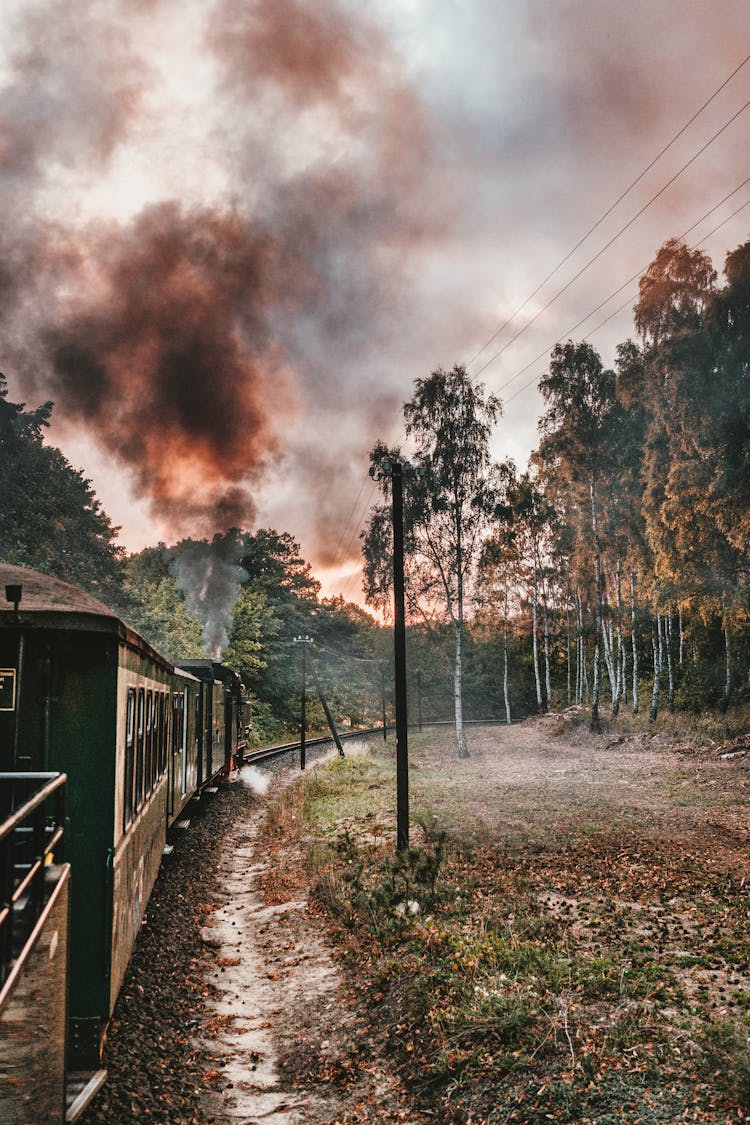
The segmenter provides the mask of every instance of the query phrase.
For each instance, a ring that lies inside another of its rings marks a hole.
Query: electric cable
[[[750,199],[748,199],[736,209],[697,243],[695,248],[700,247],[719,230],[734,218],[738,214],[750,205]],[[616,309],[587,334],[583,339],[588,340],[589,336],[593,335],[598,331],[606,324],[624,310],[637,295],[632,293],[627,300]],[[595,311],[603,306],[599,305]]]
[[[590,258],[568,282],[557,291],[538,312],[518,330],[511,339],[490,358],[476,373],[472,378],[477,378],[545,312],[550,308],[552,304],[578,280],[590,267],[677,179],[705,151],[750,105],[749,99],[670,179],[630,220],[620,228],[600,250]]]
[[[750,60],[750,53],[739,64],[658,153],[629,185],[608,207],[572,248],[536,287],[533,291],[492,335],[467,363],[467,367],[471,366],[486,349],[505,329],[597,229],[612,212],[687,130],[700,115],[715,99],[729,83]]]
[[[365,476],[353,505],[349,516],[342,531],[334,556],[333,568],[339,565],[342,546],[350,525],[361,499],[361,498],[370,476]]]
[[[643,266],[565,332],[561,334],[555,341],[508,379],[498,388],[498,392],[502,392],[533,365],[545,358],[562,337],[569,337],[592,316],[606,305],[625,288],[641,276],[648,267],[648,263]],[[750,175],[692,224],[678,237],[683,239],[733,196],[750,182]],[[743,204],[703,238],[700,244],[715,233],[748,204]],[[604,321],[602,325],[624,308],[624,304]],[[511,398],[517,397],[515,393]],[[525,384],[523,389],[530,384]],[[633,298],[629,296],[628,301]]]
[[[714,228],[697,243],[696,247],[700,246],[705,242],[743,210],[750,205],[750,199],[748,199]],[[631,294],[624,303],[623,303],[603,320],[582,339],[587,340],[627,307],[637,294]],[[559,337],[552,346],[547,348],[538,356],[527,364],[508,380],[504,386],[508,386],[523,374],[531,367],[546,357],[561,337]],[[539,380],[536,375],[504,400],[504,405],[513,400]],[[566,337],[605,304],[625,286],[622,286],[581,320],[572,329],[561,335]],[[706,216],[687,230],[694,229]],[[630,284],[627,281],[624,285]]]

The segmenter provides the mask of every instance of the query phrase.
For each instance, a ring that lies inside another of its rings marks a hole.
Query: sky
[[[750,237],[750,106],[750,14],[744,0],[369,0],[112,0],[5,0],[0,15],[0,362],[13,401],[56,403],[49,438],[90,481],[128,549],[238,528],[272,527],[293,534],[327,592],[361,600],[358,532],[378,490],[368,477],[368,454],[376,440],[403,441],[402,407],[418,379],[459,362],[505,402],[492,450],[523,465],[535,444],[542,405],[535,385],[557,340],[586,338],[612,363],[616,344],[631,335],[637,279],[667,238],[683,237],[709,254],[720,274],[726,253]]]

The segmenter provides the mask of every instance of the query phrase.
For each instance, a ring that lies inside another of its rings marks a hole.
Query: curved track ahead
[[[247,752],[243,756],[243,764],[256,764],[299,749],[302,743],[298,740],[293,742],[275,745]],[[340,740],[346,740],[378,734],[382,736],[383,727],[373,727],[345,732],[337,732]],[[322,736],[305,739],[305,748],[320,746],[334,741],[332,736],[330,734]]]

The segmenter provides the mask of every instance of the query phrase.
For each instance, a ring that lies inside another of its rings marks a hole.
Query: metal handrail
[[[14,786],[27,787],[36,783],[40,786],[21,806],[10,813],[0,826],[0,987],[7,980],[22,949],[16,946],[27,944],[35,923],[42,913],[52,890],[44,877],[47,866],[57,857],[56,852],[64,837],[65,819],[65,788],[67,777],[64,773],[14,773],[0,773],[0,786],[9,783]],[[26,852],[23,863],[15,862],[13,852],[20,838],[25,838],[22,846]],[[50,798],[55,799],[52,814],[45,812],[45,807]],[[28,891],[28,901],[23,900]]]
[[[68,777],[65,773],[46,772],[42,773],[10,773],[0,772],[0,783],[7,781],[23,783],[30,783],[36,781],[47,781],[46,785],[35,793],[29,800],[12,814],[0,827],[0,842],[10,833],[14,831],[28,816],[54,792],[65,785]]]

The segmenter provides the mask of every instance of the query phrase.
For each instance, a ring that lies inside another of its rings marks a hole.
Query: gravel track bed
[[[103,1057],[109,1075],[103,1090],[79,1120],[82,1125],[118,1125],[125,1122],[150,1121],[165,1125],[191,1125],[214,1120],[199,1107],[207,1064],[195,1044],[206,1018],[206,987],[202,982],[210,956],[200,934],[206,910],[219,894],[226,835],[236,820],[258,804],[258,798],[242,785],[222,786],[199,812],[190,811],[190,828],[171,832],[174,851],[163,863],[110,1025]],[[289,754],[263,765],[263,772],[277,773],[292,769]]]

